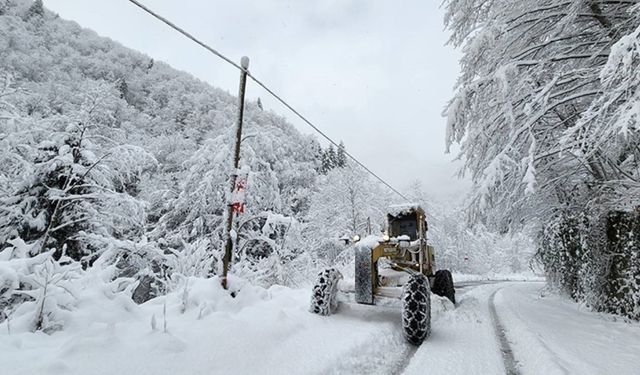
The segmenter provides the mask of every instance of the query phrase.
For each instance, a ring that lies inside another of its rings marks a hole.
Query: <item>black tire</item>
[[[403,288],[402,305],[403,303],[402,319],[404,335],[408,342],[414,345],[419,345],[429,336],[431,328],[431,314],[430,291],[428,279],[423,274],[413,274]]]
[[[312,291],[310,307],[310,312],[320,315],[326,316],[330,315],[336,311],[338,304],[337,298],[338,288],[338,283],[342,276],[340,272],[332,268],[323,270],[319,273],[315,284]]]
[[[455,291],[452,276],[450,270],[438,270],[435,274],[435,276],[432,289],[431,290],[434,294],[448,298],[455,306]]]

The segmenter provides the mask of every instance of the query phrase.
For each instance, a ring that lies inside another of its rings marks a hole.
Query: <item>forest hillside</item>
[[[139,303],[186,285],[188,278],[219,275],[224,245],[223,226],[231,168],[230,156],[238,100],[228,93],[57,16],[44,7],[42,1],[0,0],[0,226],[0,320],[11,314],[35,314],[31,329],[54,329],[63,311],[72,310],[76,299],[69,296],[70,285],[95,271],[113,293],[121,293]],[[344,146],[323,148],[314,137],[302,134],[278,114],[263,109],[259,102],[248,102],[246,108],[241,164],[247,179],[245,212],[234,221],[234,253],[231,272],[263,287],[275,284],[294,286],[309,283],[323,266],[351,263],[351,251],[340,238],[383,230],[386,206],[398,200],[345,157]],[[473,233],[463,223],[463,210],[429,200],[419,182],[407,188],[416,202],[427,208],[431,225],[430,239],[438,249],[438,264],[458,272],[518,272],[528,269],[533,246],[526,231],[508,236],[482,228]]]

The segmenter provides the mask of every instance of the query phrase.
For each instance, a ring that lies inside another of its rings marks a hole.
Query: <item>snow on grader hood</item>
[[[427,233],[428,227],[424,210],[420,206],[412,204],[390,206],[387,216],[387,232],[382,236],[369,236],[354,245],[355,263],[355,280],[344,280],[339,271],[334,268],[328,268],[319,273],[312,293],[310,311],[320,315],[330,315],[336,311],[339,302],[372,305],[399,306],[402,311],[403,328],[406,339],[413,344],[418,345],[429,336],[431,315],[430,306],[430,293],[445,297],[455,304],[455,293],[451,273],[447,270],[435,270],[434,248],[427,243]]]

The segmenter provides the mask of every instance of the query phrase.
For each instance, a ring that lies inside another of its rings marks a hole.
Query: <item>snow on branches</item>
[[[500,231],[517,230],[534,223],[544,228],[540,236],[541,258],[549,275],[575,298],[591,301],[636,300],[640,294],[636,286],[625,289],[622,296],[610,285],[637,285],[638,271],[632,267],[639,244],[633,241],[621,245],[607,235],[620,228],[620,236],[634,236],[640,197],[640,96],[640,9],[635,2],[604,1],[447,0],[446,24],[452,33],[451,43],[463,47],[462,70],[455,95],[448,107],[447,143],[460,142],[464,171],[470,173],[474,186],[470,209],[472,222],[480,222]],[[589,284],[595,297],[586,297],[580,290],[580,283],[590,283],[594,275],[600,277],[597,285]],[[585,250],[582,239],[597,234],[595,238]],[[608,310],[618,309],[604,303],[599,309]],[[626,309],[618,311],[637,318]],[[612,260],[613,254],[620,254],[621,259]]]
[[[635,120],[637,74],[637,13],[629,12],[632,3],[616,2],[547,1],[533,2],[505,0],[451,0],[447,3],[447,24],[452,33],[451,43],[463,47],[462,72],[455,95],[448,108],[447,143],[460,142],[462,159],[476,186],[473,211],[475,219],[488,220],[502,227],[545,216],[548,205],[566,204],[577,199],[575,193],[585,185],[612,188],[611,181],[625,180],[624,186],[637,183],[637,147]],[[588,193],[582,200],[594,198]]]

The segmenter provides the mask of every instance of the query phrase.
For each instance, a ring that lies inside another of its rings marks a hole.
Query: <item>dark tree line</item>
[[[345,147],[342,140],[336,150],[331,144],[327,149],[321,151],[321,172],[325,174],[331,170],[335,168],[344,168],[347,163],[347,157],[345,153]]]

